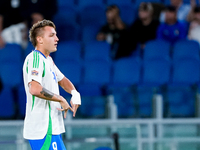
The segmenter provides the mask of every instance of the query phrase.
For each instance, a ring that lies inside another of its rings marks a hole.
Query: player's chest
[[[43,75],[46,81],[47,80],[49,82],[53,82],[57,83],[58,82],[57,78],[56,69],[55,71],[55,66],[53,64],[49,63],[45,63],[45,64],[44,68],[45,66],[44,75]]]

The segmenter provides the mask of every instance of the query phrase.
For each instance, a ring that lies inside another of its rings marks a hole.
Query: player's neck
[[[36,47],[35,49],[41,52],[46,58],[50,55],[49,51],[46,50],[40,47]]]

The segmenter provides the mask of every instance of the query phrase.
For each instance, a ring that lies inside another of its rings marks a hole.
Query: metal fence
[[[68,150],[79,150],[77,149],[86,150],[92,150],[96,147],[101,146],[108,146],[115,150],[115,146],[112,137],[112,133],[119,133],[119,138],[120,150],[181,150],[186,149],[190,150],[198,150],[200,145],[200,118],[167,119],[162,117],[162,96],[157,95],[154,102],[155,117],[148,119],[117,119],[117,109],[113,101],[111,96],[110,101],[110,111],[108,119],[73,119],[69,113],[65,121],[66,133],[62,136]],[[0,121],[0,150],[13,150],[28,150],[30,149],[29,145],[27,141],[23,139],[22,135],[23,127],[23,123],[22,119],[17,121]],[[191,147],[188,149],[187,147],[188,144]]]

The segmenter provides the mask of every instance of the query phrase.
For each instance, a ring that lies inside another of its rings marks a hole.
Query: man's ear
[[[43,44],[43,38],[41,36],[37,36],[37,39],[36,37],[38,44]]]

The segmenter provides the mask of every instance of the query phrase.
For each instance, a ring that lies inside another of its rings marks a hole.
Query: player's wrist
[[[75,90],[73,90],[71,91],[72,97],[71,99],[73,104],[76,104],[81,105],[81,97],[79,92]]]
[[[63,102],[64,100],[64,98],[62,96],[55,94],[54,95],[59,102]]]

